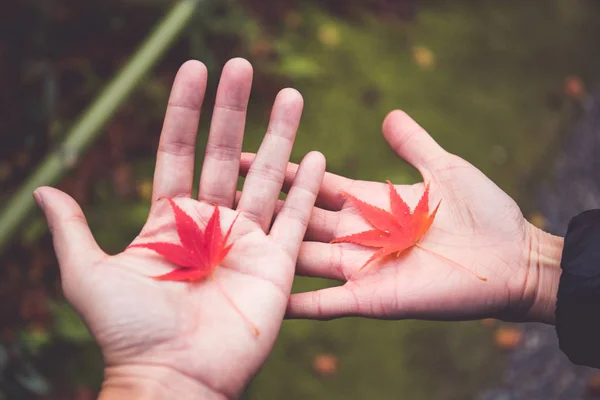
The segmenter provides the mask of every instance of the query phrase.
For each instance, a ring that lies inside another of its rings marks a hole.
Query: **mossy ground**
[[[380,131],[382,119],[391,109],[402,108],[422,124],[442,146],[466,159],[482,170],[507,192],[524,203],[532,193],[522,184],[546,159],[560,131],[564,117],[561,107],[548,107],[548,96],[561,91],[565,75],[589,77],[598,65],[599,55],[592,41],[598,13],[592,14],[584,2],[484,2],[474,6],[468,2],[425,3],[416,23],[402,26],[367,19],[358,25],[333,19],[309,8],[303,16],[314,32],[312,40],[291,33],[280,39],[280,48],[287,48],[294,59],[306,57],[305,69],[289,72],[299,74],[295,86],[304,94],[306,107],[294,154],[297,161],[307,150],[318,149],[328,157],[328,170],[350,177],[380,181],[413,182],[419,177],[389,150]],[[270,359],[251,387],[247,398],[333,399],[467,399],[501,379],[503,356],[494,347],[489,331],[476,322],[444,323],[409,321],[374,321],[353,318],[328,322],[290,321],[284,323],[280,338]],[[333,353],[339,357],[339,373],[331,378],[321,378],[311,368],[313,357],[319,353]],[[301,291],[330,284],[298,278],[294,291]],[[333,38],[328,45],[323,42],[324,28]]]
[[[309,150],[320,150],[328,159],[328,170],[353,178],[400,183],[417,182],[418,175],[391,152],[381,134],[381,124],[387,112],[400,107],[422,124],[443,147],[473,163],[522,204],[531,197],[531,187],[523,184],[546,163],[564,121],[564,109],[561,105],[563,80],[570,74],[589,82],[596,75],[600,54],[596,41],[600,30],[600,9],[588,1],[554,0],[525,2],[484,0],[443,2],[421,1],[416,21],[409,23],[370,17],[351,22],[331,17],[314,5],[300,9],[293,25],[271,39],[279,58],[270,61],[249,59],[258,69],[286,77],[305,97],[305,111],[292,159],[297,162]],[[325,322],[288,320],[265,367],[254,380],[246,396],[250,399],[467,399],[501,378],[503,357],[494,346],[490,331],[477,322],[445,323],[410,321],[379,321],[351,318]],[[118,251],[137,234],[149,207],[147,202],[112,202],[109,183],[95,185],[95,204],[88,218],[100,244],[108,251]],[[273,100],[252,97],[244,150],[256,151],[266,127],[265,114],[256,106]],[[338,373],[330,378],[320,377],[312,368],[313,357],[328,352],[339,358]],[[294,292],[314,289],[336,283],[299,277],[294,284]],[[258,38],[258,22],[248,17],[238,26],[250,41]],[[151,181],[153,159],[137,163],[134,174],[147,183]],[[204,113],[198,152],[202,155],[209,118]],[[164,106],[168,90],[159,86],[153,93]],[[84,379],[96,384],[100,376]],[[114,221],[119,221],[119,230],[115,232]],[[219,74],[215,65],[210,73]]]

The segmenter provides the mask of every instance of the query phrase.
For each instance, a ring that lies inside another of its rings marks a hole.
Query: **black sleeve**
[[[560,348],[573,363],[596,368],[600,368],[600,209],[583,212],[570,220],[565,238],[561,264],[562,272],[558,289],[556,313],[556,329]]]

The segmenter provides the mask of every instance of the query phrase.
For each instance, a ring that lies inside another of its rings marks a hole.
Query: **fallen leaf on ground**
[[[586,387],[588,394],[594,396],[594,398],[600,398],[600,373],[596,373],[591,376],[588,379]]]
[[[544,229],[544,228],[546,224],[546,219],[542,213],[538,212],[534,212],[536,213],[531,214],[529,218],[530,223],[540,229]]]
[[[514,350],[521,342],[523,337],[523,333],[520,329],[513,327],[501,327],[496,330],[495,335],[495,341],[498,347],[504,350]]]
[[[583,82],[579,77],[575,76],[566,76],[564,83],[564,91],[568,96],[576,99],[581,98],[585,91]]]
[[[436,59],[434,53],[429,49],[425,47],[421,46],[415,46],[412,50],[412,55],[414,60],[417,65],[423,69],[429,69],[435,66]]]
[[[340,41],[340,35],[339,31],[335,25],[325,24],[319,28],[318,35],[320,42],[326,46],[331,47],[337,46]]]
[[[331,376],[336,374],[338,370],[338,359],[335,355],[331,354],[320,354],[314,357],[313,364],[313,368],[319,375],[324,376]]]

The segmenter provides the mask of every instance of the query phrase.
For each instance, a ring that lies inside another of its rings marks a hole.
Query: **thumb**
[[[76,269],[83,265],[88,265],[96,262],[106,255],[98,246],[89,228],[83,212],[75,200],[61,191],[50,187],[40,187],[33,194],[35,200],[46,216],[48,226],[53,238],[54,247],[58,260],[63,278],[67,275],[79,275]]]
[[[432,166],[432,161],[448,154],[422,127],[404,112],[400,110],[394,110],[387,115],[383,123],[382,129],[384,136],[391,147],[398,156],[417,169],[422,175],[427,172]]]

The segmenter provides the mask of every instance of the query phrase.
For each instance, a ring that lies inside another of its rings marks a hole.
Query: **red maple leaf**
[[[471,273],[481,280],[487,280],[442,255],[422,246],[420,242],[429,229],[433,222],[440,205],[441,200],[430,215],[429,210],[429,184],[426,185],[424,193],[412,213],[409,207],[400,196],[391,182],[387,181],[390,192],[390,212],[367,203],[345,192],[341,194],[352,202],[359,212],[374,229],[334,239],[330,243],[353,243],[378,249],[359,270],[360,271],[373,261],[394,254],[398,257],[404,252],[413,247],[418,247],[460,267]]]
[[[196,222],[171,199],[166,198],[174,211],[177,233],[181,244],[165,242],[142,243],[130,245],[129,248],[144,248],[152,250],[159,254],[169,261],[180,267],[166,274],[152,277],[158,280],[183,281],[196,281],[208,277],[215,281],[224,295],[236,310],[251,326],[255,335],[259,335],[259,331],[256,327],[241,311],[216,279],[213,273],[216,268],[224,259],[232,248],[233,244],[226,244],[233,226],[237,219],[237,215],[224,236],[222,234],[220,224],[220,214],[218,206],[214,205],[214,210],[203,232]]]

